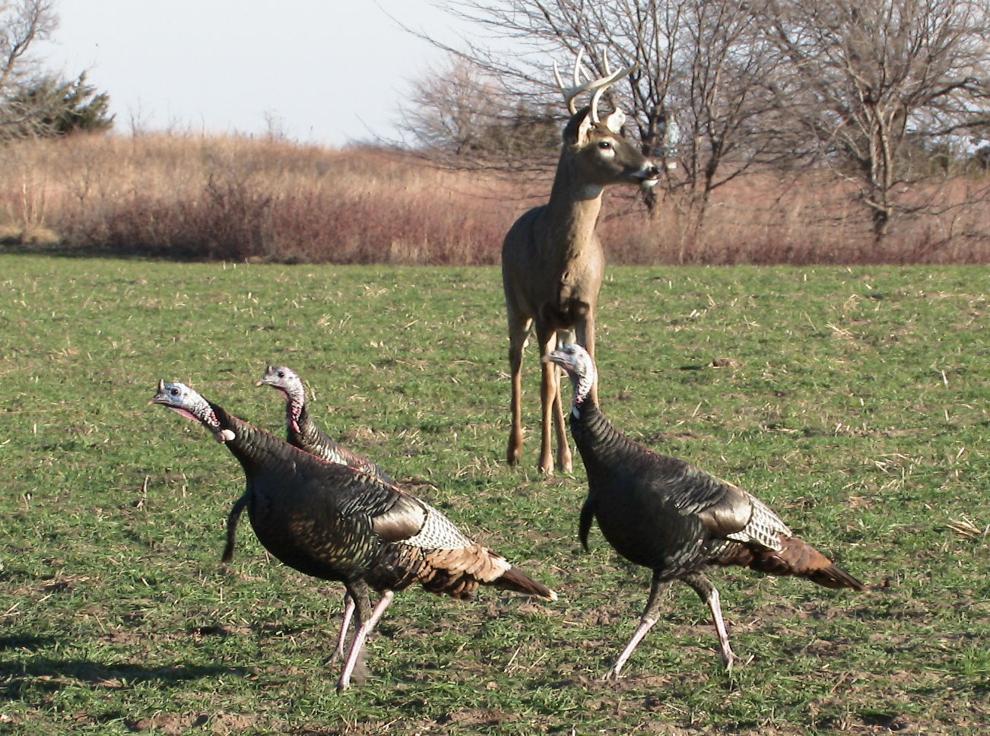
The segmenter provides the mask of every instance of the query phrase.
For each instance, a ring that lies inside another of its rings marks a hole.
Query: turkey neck
[[[289,421],[288,435],[290,443],[327,461],[339,464],[349,465],[346,457],[342,454],[338,445],[321,431],[317,425],[309,418],[305,403],[297,417],[297,425]]]
[[[613,426],[590,396],[575,405],[570,418],[571,431],[588,473],[590,479],[595,479],[615,465],[623,463],[623,455],[636,449],[636,445]]]
[[[284,454],[278,451],[281,441],[270,434],[231,415],[218,405],[209,402],[220,424],[220,428],[232,431],[236,437],[223,443],[238,460],[246,472],[256,471],[264,467],[270,468],[281,464],[290,465]]]
[[[333,457],[327,458],[332,461],[343,463],[343,460],[338,458],[337,454],[332,452],[335,448],[335,443],[309,418],[307,409],[304,405],[298,419],[299,429],[297,435],[302,447],[312,452],[318,449],[330,452]],[[319,451],[314,453],[320,455]]]
[[[305,443],[311,442],[317,438],[316,428],[308,415],[308,411],[305,403],[301,402],[297,404],[291,399],[287,404],[287,424],[291,444]]]

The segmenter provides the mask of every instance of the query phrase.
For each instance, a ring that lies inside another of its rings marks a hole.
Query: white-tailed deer
[[[571,116],[563,132],[563,145],[548,203],[528,211],[515,222],[505,237],[502,253],[502,270],[510,339],[509,358],[512,386],[510,435],[506,454],[510,466],[520,461],[523,442],[521,411],[521,364],[530,329],[534,327],[541,354],[542,380],[541,384],[542,426],[539,470],[552,475],[554,464],[551,443],[552,424],[556,429],[558,467],[570,472],[572,463],[560,398],[558,368],[545,360],[559,340],[562,344],[576,341],[595,356],[595,316],[604,267],[604,252],[595,231],[605,185],[627,183],[648,187],[657,183],[659,168],[619,134],[626,116],[618,108],[600,120],[597,105],[606,88],[633,71],[634,66],[610,73],[607,57],[603,59],[607,76],[583,82],[582,55],[578,54],[573,73],[573,86],[565,87],[554,63],[554,74]],[[575,98],[592,91],[590,105],[578,111]]]

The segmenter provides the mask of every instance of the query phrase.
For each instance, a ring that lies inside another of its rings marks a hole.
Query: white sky
[[[450,18],[425,0],[61,0],[56,7],[61,22],[51,42],[37,45],[36,56],[46,69],[74,78],[81,70],[98,90],[109,92],[118,132],[130,133],[135,123],[143,130],[177,129],[182,131],[268,133],[270,119],[291,139],[338,146],[346,142],[396,137],[397,104],[411,82],[445,59],[444,54],[400,28],[389,15],[414,28],[426,29],[451,43],[458,37]]]

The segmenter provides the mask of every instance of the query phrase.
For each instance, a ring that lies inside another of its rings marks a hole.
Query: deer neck
[[[574,258],[592,244],[597,243],[594,234],[602,203],[603,186],[582,180],[574,169],[573,161],[565,152],[560,159],[546,212],[548,220],[549,229],[558,248],[568,260]]]

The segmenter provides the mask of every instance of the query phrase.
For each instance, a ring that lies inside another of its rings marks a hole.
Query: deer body
[[[601,190],[582,193],[573,191],[573,182],[561,170],[568,167],[561,161],[549,204],[531,209],[516,221],[505,238],[502,254],[503,283],[510,322],[518,322],[520,317],[534,319],[538,329],[542,326],[549,330],[572,329],[595,309],[604,269],[604,251],[594,230],[601,207]],[[529,278],[534,273],[542,274],[540,279]]]
[[[541,355],[541,443],[539,470],[550,475],[555,468],[550,435],[556,429],[557,465],[568,473],[573,466],[561,404],[557,368],[545,359],[558,345],[576,341],[595,356],[595,318],[605,262],[604,251],[595,231],[605,186],[622,182],[652,187],[659,175],[656,165],[619,134],[624,117],[618,109],[604,120],[597,119],[597,100],[604,88],[631,70],[627,69],[594,82],[579,84],[580,56],[575,69],[575,87],[563,91],[571,116],[563,132],[563,143],[549,202],[523,214],[508,231],[502,247],[502,271],[508,321],[512,424],[506,458],[511,466],[520,461],[523,441],[521,410],[521,370],[523,351],[531,329],[535,331]],[[596,90],[590,107],[575,111],[574,96],[590,89]]]

